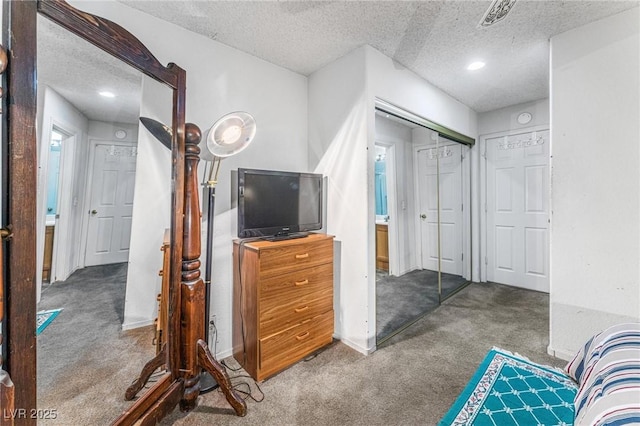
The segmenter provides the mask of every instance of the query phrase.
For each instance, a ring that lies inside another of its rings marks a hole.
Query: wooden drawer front
[[[288,298],[283,298],[279,301],[271,299],[269,303],[261,303],[260,312],[260,338],[264,338],[277,333],[327,312],[333,309],[333,288],[330,287],[323,290],[298,297]]]
[[[308,355],[315,350],[332,342],[334,314],[332,310],[326,313],[300,325],[293,327],[273,336],[260,340],[260,371],[258,375],[258,380],[261,380],[298,361]]]
[[[285,298],[294,298],[328,288],[333,288],[333,265],[330,263],[303,269],[283,275],[273,277],[260,281],[260,299],[263,306],[267,303],[278,303]]]
[[[279,246],[260,250],[260,278],[263,279],[269,277],[274,276],[308,267],[315,266],[326,263],[331,263],[333,258],[333,243],[332,239],[328,238],[324,240],[307,243]]]

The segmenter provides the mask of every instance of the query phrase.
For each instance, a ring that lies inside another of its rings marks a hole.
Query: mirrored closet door
[[[469,283],[471,267],[470,169],[469,156],[470,146],[452,138],[426,120],[397,109],[386,110],[379,106],[376,111],[376,151],[374,159],[375,226],[376,244],[376,303],[377,343],[380,344],[422,318]]]

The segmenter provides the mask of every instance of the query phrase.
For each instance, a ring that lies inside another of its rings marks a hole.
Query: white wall
[[[257,132],[254,142],[242,153],[223,161],[216,193],[216,208],[211,312],[215,315],[219,341],[216,347],[221,357],[231,354],[232,264],[232,241],[236,236],[236,210],[231,207],[231,171],[241,167],[304,171],[308,171],[307,130],[307,81],[305,77],[138,11],[116,2],[72,2],[77,6],[117,22],[139,38],[163,64],[174,62],[187,71],[186,119],[199,125],[204,132],[221,116],[231,111],[242,110],[250,112],[256,118]],[[150,306],[155,303],[156,291],[157,267],[135,277],[141,282],[150,283],[146,291],[135,296],[141,306],[137,312],[128,311],[128,320],[140,321],[151,312]],[[149,238],[144,233],[134,230],[132,240]],[[158,246],[149,249],[161,260]],[[155,194],[136,192],[136,197],[140,194],[147,199]],[[154,229],[162,228],[161,222]],[[143,170],[138,166],[137,174]],[[152,163],[146,167],[155,168]]]
[[[164,230],[171,227],[171,181],[171,151],[165,147],[141,124],[136,127],[138,154],[136,164],[136,174],[132,215],[132,229],[128,264],[123,329],[129,329],[152,324],[158,310],[156,296],[161,290],[161,277],[157,274],[162,268],[163,257],[160,248],[163,243]],[[170,123],[172,118],[172,89],[144,75],[142,82],[142,99],[140,103],[140,116],[150,118],[163,123]]]
[[[520,104],[478,114],[478,135],[484,135],[501,132],[516,131],[525,128],[546,125],[548,126],[550,122],[549,103],[549,98],[539,100]],[[532,114],[532,118],[530,122],[526,124],[520,124],[517,120],[518,115],[523,112],[528,112]]]
[[[64,98],[47,86],[38,86],[38,96],[39,112],[38,117],[40,125],[37,132],[38,160],[37,187],[37,202],[36,265],[37,301],[39,301],[42,281],[42,275],[47,194],[48,161],[50,136],[54,125],[71,134],[75,134],[75,144],[70,155],[64,150],[65,159],[72,158],[71,164],[61,163],[60,173],[65,175],[65,179],[69,182],[73,182],[72,194],[63,194],[71,208],[66,214],[66,228],[68,232],[64,236],[60,234],[60,227],[56,229],[56,239],[64,238],[65,244],[59,248],[64,254],[64,264],[65,275],[60,278],[65,279],[67,274],[78,268],[80,260],[79,242],[82,219],[82,203],[84,192],[84,174],[86,170],[86,157],[87,153],[86,144],[89,124],[87,118]],[[69,145],[64,145],[63,150],[69,149]]]
[[[551,97],[552,173],[551,284],[550,352],[563,358],[570,357],[589,336],[614,323],[640,320],[640,101],[640,9],[636,8],[564,33],[551,39]]]
[[[374,213],[375,99],[379,98],[474,138],[477,132],[475,112],[400,66],[370,46],[363,46],[309,76],[309,130],[310,166],[329,177],[327,232],[336,236],[337,241],[336,308],[336,331],[342,341],[360,352],[367,353],[375,349],[375,238]]]
[[[374,102],[375,98],[381,99],[415,114],[447,127],[465,135],[475,138],[477,134],[477,116],[476,112],[403,67],[372,47],[365,46],[367,65],[367,79],[369,91],[370,102]],[[372,107],[369,114],[373,114]]]
[[[370,317],[371,297],[367,282],[368,266],[371,253],[367,253],[368,227],[373,225],[375,218],[373,207],[369,208],[368,199],[369,190],[368,169],[373,167],[375,152],[373,144],[368,152],[367,102],[365,92],[365,49],[359,48],[309,76],[309,155],[310,165],[315,171],[328,177],[327,204],[327,233],[335,236],[334,253],[336,266],[334,282],[335,333],[344,343],[364,353],[370,350],[375,343],[371,336],[375,337],[375,316]],[[373,307],[376,302],[373,294]]]

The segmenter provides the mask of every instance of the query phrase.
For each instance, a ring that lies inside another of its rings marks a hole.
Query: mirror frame
[[[197,152],[186,155],[185,138],[185,116],[186,72],[174,63],[164,67],[137,38],[116,23],[76,9],[63,0],[4,0],[3,5],[3,45],[8,51],[10,64],[2,83],[10,95],[3,97],[3,130],[2,167],[3,176],[2,223],[11,233],[4,262],[6,268],[5,319],[2,323],[4,368],[12,379],[14,387],[14,407],[26,410],[27,416],[17,421],[21,424],[36,424],[36,416],[30,417],[28,413],[37,412],[37,375],[35,326],[36,310],[36,195],[37,145],[35,132],[37,96],[36,63],[37,54],[36,19],[38,13],[42,15],[148,76],[170,87],[173,91],[171,199],[170,273],[166,361],[167,373],[161,379],[116,420],[114,424],[132,424],[139,419],[144,423],[157,421],[173,409],[183,396],[184,382],[181,370],[181,297],[180,292],[184,263],[183,245],[193,239],[190,219],[184,215],[185,210],[186,174],[186,157],[197,157]],[[192,250],[187,250],[187,257],[193,262]]]

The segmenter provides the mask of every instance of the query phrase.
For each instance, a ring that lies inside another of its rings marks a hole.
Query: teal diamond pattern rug
[[[62,310],[62,308],[58,309],[48,310],[37,312],[36,317],[36,336],[40,334],[56,317]]]
[[[577,385],[565,374],[556,368],[533,363],[526,359],[494,347],[487,355],[470,381],[447,413],[440,422],[439,426],[471,426],[497,425],[501,426],[518,425],[546,426],[557,425],[565,426],[573,424],[574,416],[573,402],[577,391]]]

